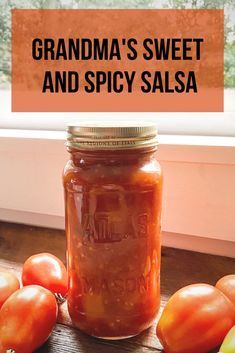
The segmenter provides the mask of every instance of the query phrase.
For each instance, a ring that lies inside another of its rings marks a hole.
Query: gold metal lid
[[[67,126],[67,142],[66,144],[68,148],[83,149],[89,150],[96,149],[104,150],[117,149],[132,149],[157,146],[158,143],[157,138],[157,127],[152,123],[134,124],[130,123],[124,124],[83,124],[85,123],[77,124],[71,124]]]

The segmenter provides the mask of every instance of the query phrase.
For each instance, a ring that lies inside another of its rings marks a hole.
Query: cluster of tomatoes
[[[17,353],[31,353],[43,344],[51,334],[57,318],[58,308],[56,297],[57,295],[65,297],[67,292],[67,272],[63,263],[57,258],[51,254],[43,253],[32,256],[24,263],[22,273],[22,282],[23,286],[21,289],[19,281],[15,275],[9,272],[0,272],[0,353],[12,352]]]
[[[67,285],[68,281],[66,268],[60,260],[51,254],[43,253],[31,257],[24,263],[22,273],[22,289],[16,276],[9,272],[0,272],[0,353],[12,352],[17,353],[31,353],[43,344],[50,335],[56,322],[58,310],[56,297],[65,297],[68,289]],[[220,345],[224,338],[224,340],[219,353],[235,353],[235,275],[229,275],[219,280],[215,287],[207,284],[194,284],[181,289],[172,296],[163,311],[157,327],[157,333],[166,353],[206,353]]]
[[[224,341],[220,349],[219,353],[235,353],[235,275],[228,275],[219,280],[215,287],[207,284],[196,284],[185,287],[181,289],[172,296],[163,311],[157,327],[157,335],[164,348],[165,353],[206,353],[219,346],[224,339]]]

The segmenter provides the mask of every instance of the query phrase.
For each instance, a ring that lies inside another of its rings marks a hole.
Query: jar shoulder
[[[116,165],[110,165],[99,163],[95,163],[89,166],[83,165],[78,166],[71,160],[68,161],[64,169],[63,176],[64,185],[72,184],[83,185],[100,185],[105,184],[128,185],[136,185],[155,184],[161,182],[162,178],[162,172],[161,167],[159,162],[155,158],[150,161],[143,162],[130,165],[125,163]]]

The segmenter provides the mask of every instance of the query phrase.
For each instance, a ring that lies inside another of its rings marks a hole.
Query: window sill
[[[194,248],[195,244],[190,237],[218,241],[227,242],[235,244],[234,208],[235,190],[234,186],[235,174],[235,138],[231,137],[193,136],[183,136],[163,135],[158,137],[160,142],[158,155],[164,172],[163,232],[173,235],[164,238],[170,240],[170,246],[178,246],[180,237],[173,234],[181,234],[184,240],[180,240],[180,247],[189,248],[191,243]],[[61,178],[61,172],[68,157],[64,143],[65,133],[60,131],[0,130],[0,163],[2,167],[1,172],[0,199],[0,219],[62,228],[64,220],[63,197]],[[225,255],[221,247],[221,254]]]
[[[205,163],[235,164],[235,137],[225,136],[226,137],[218,136],[200,136],[178,135],[159,135],[159,159],[166,161],[198,162]],[[20,147],[21,151],[27,151],[29,146],[34,148],[37,144],[43,143],[45,148],[53,144],[62,144],[66,138],[66,133],[63,131],[28,130],[12,129],[0,129],[0,139],[3,142],[0,148],[0,152],[8,148],[14,148],[14,142],[21,141]]]

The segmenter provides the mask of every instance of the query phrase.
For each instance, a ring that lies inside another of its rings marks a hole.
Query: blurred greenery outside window
[[[70,8],[74,9],[97,8],[144,8],[149,9],[168,8],[185,9],[190,8],[197,9],[209,9],[211,8],[224,9],[225,13],[225,25],[224,70],[225,88],[235,88],[235,0],[158,0],[160,1],[152,0],[67,0],[1,0],[0,3],[0,88],[9,88],[11,80],[11,9],[16,8],[42,9],[53,8],[57,9]]]

